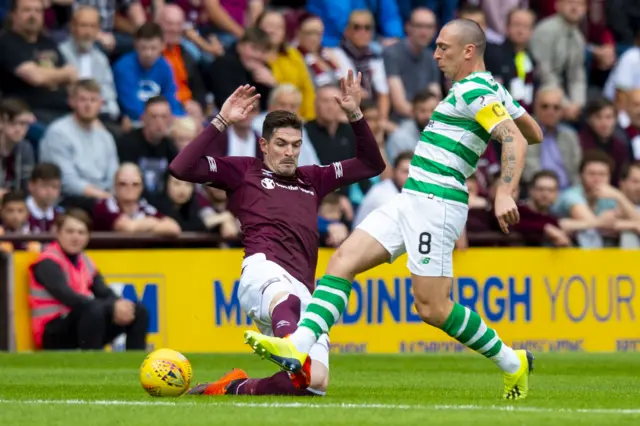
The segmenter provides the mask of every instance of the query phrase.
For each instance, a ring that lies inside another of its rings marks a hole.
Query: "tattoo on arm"
[[[510,120],[505,120],[494,128],[491,135],[493,139],[495,139],[502,143],[501,168],[502,169],[501,178],[502,182],[508,184],[512,183],[515,174],[516,166],[516,157],[514,140],[515,138],[515,134],[513,128],[514,123]]]

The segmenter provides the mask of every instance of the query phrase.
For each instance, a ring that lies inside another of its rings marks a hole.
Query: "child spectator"
[[[194,189],[194,184],[192,183],[179,180],[167,173],[165,177],[166,183],[164,192],[159,196],[154,204],[162,214],[172,218],[178,223],[183,231],[190,231],[194,232],[207,230],[199,214],[199,207],[197,198]]]
[[[59,167],[52,163],[41,163],[36,166],[33,171],[28,186],[30,195],[26,198],[26,203],[29,213],[29,229],[33,233],[51,232],[56,219],[64,210],[57,205],[61,192],[61,171]]]
[[[340,195],[334,192],[326,196],[322,201],[319,208],[318,225],[320,236],[320,244],[324,247],[337,247],[349,236],[349,231],[347,226],[341,222],[342,212],[340,201]]]
[[[29,126],[35,119],[25,102],[18,99],[6,98],[0,104],[0,194],[12,190],[25,190],[27,182],[35,163],[34,149],[25,139]]]
[[[26,195],[20,191],[8,192],[3,196],[0,211],[0,223],[1,221],[0,235],[14,234],[15,235],[25,235],[30,233],[28,218],[29,214],[26,204]],[[38,242],[19,243],[13,244],[9,242],[4,242],[0,244],[0,251],[11,252],[16,249],[19,250],[40,251],[41,246]]]

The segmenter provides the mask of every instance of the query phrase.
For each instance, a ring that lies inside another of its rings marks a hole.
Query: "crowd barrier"
[[[507,343],[517,348],[528,348],[534,351],[640,351],[640,330],[635,314],[640,311],[638,252],[613,249],[597,250],[561,249],[487,248],[455,253],[454,262],[456,276],[452,293],[454,300],[479,312]],[[180,351],[232,353],[249,351],[243,343],[242,331],[253,326],[250,319],[240,309],[237,294],[242,255],[242,250],[190,249],[156,250],[91,250],[87,252],[115,291],[129,299],[142,302],[151,314],[149,342],[152,347],[170,347]],[[456,352],[466,349],[440,331],[422,324],[413,305],[410,277],[406,268],[406,258],[402,257],[392,265],[383,265],[356,277],[348,309],[331,333],[332,353],[401,353]],[[5,257],[0,273],[6,275],[12,312],[8,336],[8,349],[26,352],[32,348],[27,299],[27,268],[36,255],[28,253],[16,253]],[[317,276],[321,276],[331,255],[331,250],[320,250]],[[120,342],[116,342],[114,350],[121,349]]]

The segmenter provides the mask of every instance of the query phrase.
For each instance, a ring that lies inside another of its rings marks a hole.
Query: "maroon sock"
[[[297,325],[301,315],[301,301],[297,296],[290,294],[274,308],[272,314],[272,329],[275,336],[280,338],[293,333],[297,329]]]
[[[243,395],[263,395],[314,396],[315,394],[307,390],[302,390],[295,387],[288,375],[286,371],[281,371],[268,378],[256,379],[250,378],[242,382],[232,385],[233,387],[228,390],[228,394]]]

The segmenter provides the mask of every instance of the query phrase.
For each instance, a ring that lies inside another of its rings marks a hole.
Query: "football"
[[[189,388],[192,377],[192,368],[190,363],[186,357],[177,351],[170,349],[164,348],[153,351],[145,358],[140,369],[140,381],[142,386],[149,395],[156,397],[178,397],[185,393]]]

